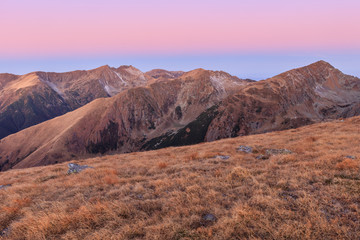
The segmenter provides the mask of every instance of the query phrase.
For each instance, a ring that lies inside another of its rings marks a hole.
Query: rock
[[[263,155],[261,154],[257,156],[256,159],[262,160],[266,160],[269,159],[269,155]]]
[[[201,225],[206,227],[211,225],[215,223],[217,220],[216,216],[210,213],[205,214],[203,215],[201,220],[200,223]]]
[[[353,159],[353,160],[356,159],[356,156],[348,155],[344,157],[346,158]]]
[[[271,155],[287,154],[292,154],[292,151],[291,151],[287,149],[266,149],[266,154]]]
[[[0,231],[0,237],[6,237],[9,233],[10,229],[8,228],[6,228]]]
[[[280,196],[285,199],[290,200],[288,199],[297,200],[299,197],[297,194],[289,192],[288,192],[285,191],[281,193]]]
[[[248,153],[252,153],[252,149],[253,151],[252,147],[248,146],[246,146],[242,145],[238,147],[237,150],[240,151]]]
[[[85,169],[89,168],[93,168],[93,167],[85,165],[82,166],[74,163],[69,163],[68,165],[69,169],[67,173],[67,174],[78,173],[84,170]]]
[[[215,157],[218,158],[219,158],[223,160],[226,160],[230,158],[230,156],[224,155],[219,155]]]
[[[5,189],[11,186],[11,184],[6,184],[8,185],[0,185],[0,189]]]

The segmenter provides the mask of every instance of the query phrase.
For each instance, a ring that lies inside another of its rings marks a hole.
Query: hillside
[[[96,100],[76,110],[59,117],[29,128],[0,140],[0,170],[53,164],[77,158],[87,158],[91,155],[98,154],[121,153],[158,149],[171,146],[181,146],[231,137],[294,128],[323,121],[360,115],[360,79],[343,73],[323,60],[310,65],[289,71],[263,81],[255,82],[239,79],[224,72],[198,69],[186,73],[161,70],[154,70],[146,74],[150,79],[148,85],[127,89],[110,98]]]
[[[226,98],[220,103],[203,113],[194,121],[176,132],[165,134],[143,145],[143,149],[155,149],[170,146],[184,145],[188,142],[200,135],[202,137],[195,142],[210,141],[225,138],[281,130],[298,127],[330,119],[345,118],[360,115],[360,79],[343,73],[326,62],[319,61],[310,65],[283,73],[274,77],[248,85]]]
[[[112,68],[108,66],[103,66],[96,69],[85,71],[77,71],[62,73],[35,72],[19,76],[10,74],[0,74],[0,139],[26,128],[64,114],[68,112],[76,109],[98,98],[111,97],[124,90],[139,86],[144,86],[153,78],[146,75],[139,70],[131,66],[122,66],[118,68]]]
[[[173,131],[183,127],[196,119],[199,114],[225,98],[251,82],[242,80],[227,73],[197,69],[183,74],[180,78],[157,80],[144,87],[135,87],[124,91],[110,98],[101,98],[93,101],[85,106],[64,115],[29,128],[0,140],[0,170],[6,170],[13,167],[19,168],[51,164],[64,161],[69,158],[82,157],[92,154],[104,153],[113,151],[124,152],[130,152],[140,150],[145,141],[161,135],[166,132]]]
[[[153,151],[114,155],[81,160],[75,162],[95,167],[76,174],[67,175],[67,163],[24,169],[15,169],[0,173],[0,185],[10,185],[5,188],[0,187],[0,233],[3,239],[358,239],[360,230],[360,172],[360,116],[347,119],[315,124],[296,129],[239,137],[184,147],[174,147]]]

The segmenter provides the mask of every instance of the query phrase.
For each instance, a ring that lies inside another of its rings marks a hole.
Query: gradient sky
[[[188,70],[199,67],[226,70],[233,74],[260,79],[281,71],[307,64],[320,59],[326,60],[347,73],[360,76],[359,64],[360,52],[360,13],[360,0],[307,0],[299,1],[275,0],[113,0],[0,0],[0,72],[23,73],[36,70],[53,71],[65,71],[77,69],[87,69],[106,64],[117,66],[124,64],[131,64],[145,71],[154,68],[162,68]]]

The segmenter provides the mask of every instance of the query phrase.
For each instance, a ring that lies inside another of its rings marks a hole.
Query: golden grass
[[[322,123],[291,130],[229,139],[186,147],[170,148],[154,151],[99,157],[76,162],[95,167],[77,174],[67,175],[66,163],[50,166],[0,172],[0,185],[13,184],[10,188],[0,190],[0,232],[7,228],[7,234],[3,239],[360,239],[360,175],[359,171],[360,155],[360,117],[339,121]],[[271,156],[267,159],[255,159],[260,154],[264,154],[266,148],[291,150],[294,154],[281,154]],[[254,153],[247,154],[236,150],[239,145],[253,146]],[[213,214],[217,219],[211,222],[203,220],[206,214]],[[214,157],[218,155],[227,155],[231,157],[226,160]],[[356,156],[354,160],[345,157],[349,155]]]

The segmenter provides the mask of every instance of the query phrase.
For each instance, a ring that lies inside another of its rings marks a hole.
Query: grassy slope
[[[342,121],[317,124],[287,131],[241,137],[184,147],[170,148],[155,151],[100,157],[86,160],[86,164],[96,167],[74,175],[66,175],[67,167],[65,163],[51,166],[9,171],[0,173],[0,185],[10,184],[14,186],[0,190],[0,227],[9,229],[7,238],[14,239],[196,239],[353,239],[360,238],[360,175],[359,171],[360,155],[360,116]],[[292,150],[294,154],[272,156],[266,160],[255,159],[265,148],[286,148]],[[258,153],[246,154],[235,150],[240,145],[253,146]],[[203,221],[202,217],[208,213],[215,215],[217,219],[215,223]],[[218,154],[231,155],[231,159],[225,160],[211,157]],[[357,156],[355,160],[345,158],[346,154]]]

